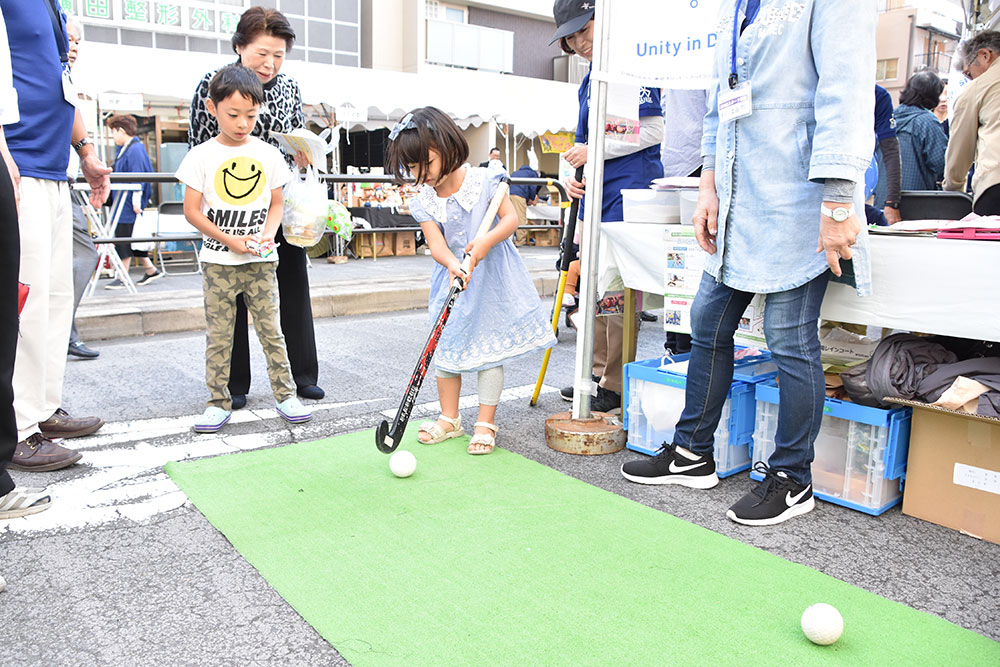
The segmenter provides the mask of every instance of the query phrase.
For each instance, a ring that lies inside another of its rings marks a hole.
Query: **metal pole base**
[[[599,455],[615,453],[623,449],[626,443],[626,434],[617,418],[606,413],[594,412],[589,418],[573,419],[571,412],[562,412],[551,416],[545,422],[546,445],[552,449],[565,453],[579,455]]]

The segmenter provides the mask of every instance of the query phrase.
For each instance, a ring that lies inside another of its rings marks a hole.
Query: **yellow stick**
[[[557,334],[558,326],[558,322],[562,309],[562,300],[568,275],[568,271],[561,271],[559,282],[556,295],[556,306],[554,312],[552,323],[553,332]],[[539,375],[531,398],[530,405],[535,406],[537,402],[547,369],[548,364],[552,349],[551,347],[545,350],[545,351]]]

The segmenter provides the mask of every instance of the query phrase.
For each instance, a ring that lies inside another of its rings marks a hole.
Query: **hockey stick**
[[[566,223],[561,247],[560,264],[560,278],[557,291],[552,322],[553,332],[557,332],[559,317],[562,311],[562,300],[567,280],[569,265],[572,260],[571,250],[575,235],[575,230],[580,199],[573,199],[571,205],[569,219]],[[543,360],[533,393],[530,400],[530,405],[535,407],[543,383],[550,357],[552,348],[545,349]],[[583,166],[576,169],[575,180],[580,181],[583,177]]]
[[[446,298],[431,333],[419,358],[391,427],[386,419],[382,421],[376,431],[376,446],[382,453],[392,453],[398,446],[402,438],[418,394],[446,323],[460,292],[464,290],[465,284],[461,277],[456,277]],[[509,181],[505,176],[499,184],[481,224],[473,240],[480,238],[488,232],[509,189]],[[462,270],[467,274],[469,270],[470,260],[467,254],[463,257]]]

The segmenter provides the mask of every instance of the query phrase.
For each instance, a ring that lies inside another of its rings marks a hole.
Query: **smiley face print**
[[[267,186],[267,179],[262,166],[260,162],[250,157],[240,156],[230,158],[220,165],[215,175],[214,188],[216,193],[222,201],[229,205],[240,206],[252,204],[264,193]]]

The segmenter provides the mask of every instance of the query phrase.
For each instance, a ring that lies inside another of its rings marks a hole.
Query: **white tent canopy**
[[[299,82],[304,103],[334,107],[347,103],[370,110],[370,120],[396,120],[413,108],[430,105],[437,106],[465,124],[477,125],[487,119],[514,125],[516,131],[527,136],[575,128],[577,115],[576,85],[522,77],[429,66],[419,74],[324,65],[287,60],[282,70]],[[234,61],[236,57],[93,43],[87,43],[74,70],[74,79],[82,90],[94,96],[102,92],[135,93],[162,98],[175,98],[179,105],[188,105],[198,83],[206,72]]]

